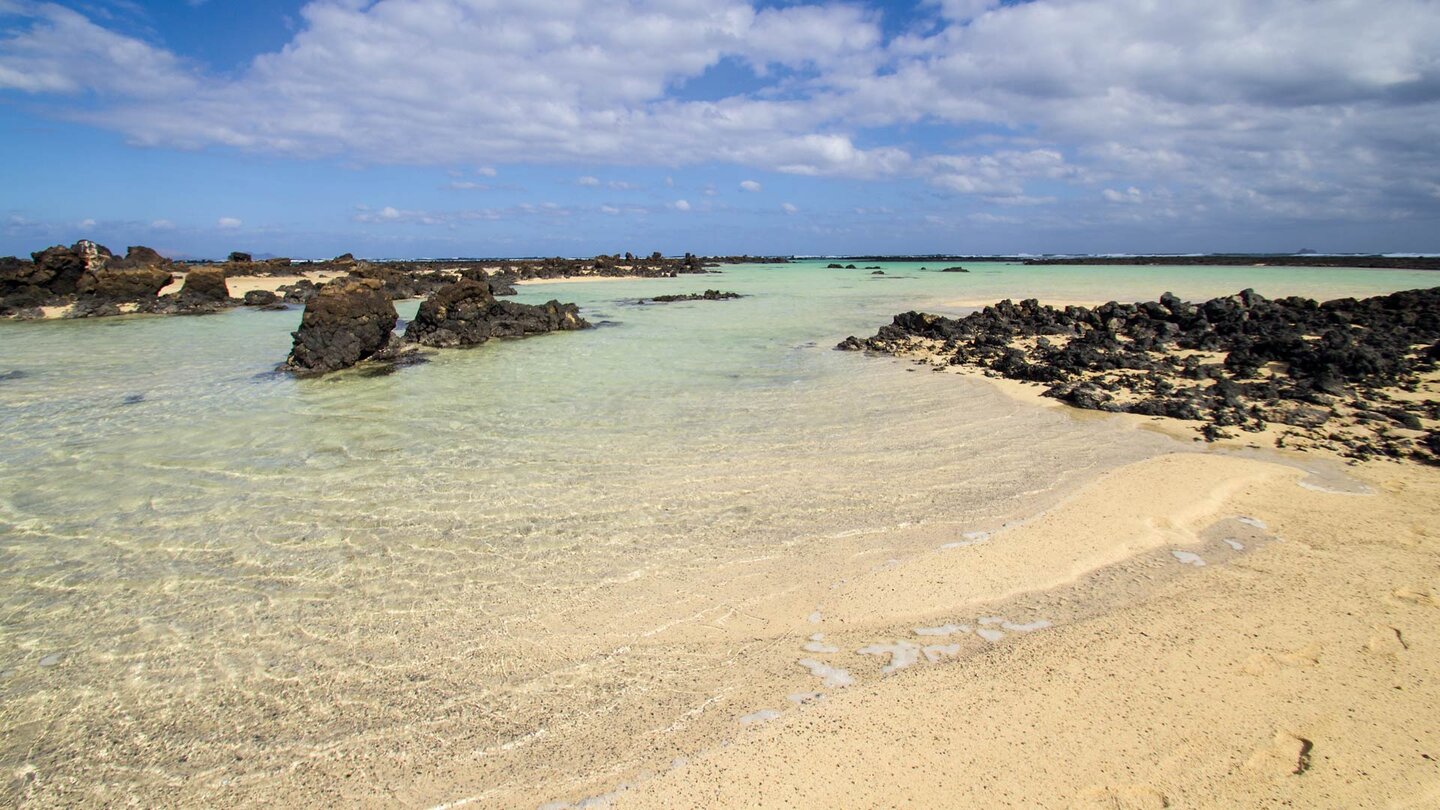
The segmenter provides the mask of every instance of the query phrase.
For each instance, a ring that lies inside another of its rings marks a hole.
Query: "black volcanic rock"
[[[1440,460],[1418,436],[1440,418],[1440,402],[1411,396],[1391,397],[1386,390],[1420,391],[1421,374],[1436,371],[1440,328],[1440,287],[1362,299],[1340,299],[1320,304],[1304,298],[1267,299],[1250,290],[1195,305],[1167,293],[1157,301],[1057,309],[1030,299],[1016,303],[1006,300],[959,319],[914,312],[902,313],[870,339],[848,338],[835,348],[843,350],[867,349],[896,354],[920,351],[955,365],[975,366],[1004,377],[1048,385],[1047,395],[1082,408],[1207,421],[1211,438],[1223,435],[1222,426],[1257,432],[1270,422],[1288,425],[1289,446],[1318,446],[1356,457],[1408,455],[1435,464]]]
[[[182,300],[198,303],[209,302],[226,302],[230,297],[223,270],[213,267],[195,267],[188,272],[179,295]]]
[[[119,269],[103,268],[85,273],[78,282],[76,291],[78,295],[103,301],[132,302],[155,299],[161,289],[171,283],[172,277],[168,271],[157,267],[137,267]]]
[[[63,246],[54,246],[32,254],[33,266],[30,283],[58,295],[66,295],[75,293],[81,278],[87,270],[87,262],[81,255],[71,248]]]
[[[380,280],[344,278],[327,283],[306,305],[299,329],[293,333],[294,343],[284,368],[301,373],[323,373],[349,367],[382,351],[390,341],[398,315]]]
[[[967,273],[971,271],[961,266],[950,266],[952,267],[943,268],[940,272],[951,273]]]
[[[164,297],[158,311],[174,314],[199,314],[212,313],[236,305],[237,302],[230,298],[224,268],[216,266],[191,267],[186,276],[182,288],[177,295]]]
[[[553,331],[589,328],[590,324],[581,318],[576,305],[552,301],[540,306],[497,301],[487,283],[472,279],[464,279],[441,289],[421,305],[414,320],[408,325],[405,334],[405,341],[433,347],[453,347],[477,345],[495,337],[516,337]]]
[[[252,255],[248,253],[238,251],[234,251],[229,254],[226,261],[232,263],[252,263],[253,259]]]
[[[171,265],[170,261],[151,248],[144,246],[129,246],[125,257],[112,259],[107,262],[107,266],[117,269],[125,269],[147,267],[156,267],[165,268]]]
[[[702,293],[664,295],[642,300],[639,303],[651,302],[662,303],[703,300],[727,300],[741,298],[740,294],[732,292],[724,292],[717,290],[707,290]]]
[[[243,297],[243,303],[247,306],[269,306],[278,304],[278,297],[275,292],[267,290],[250,290],[245,293]]]
[[[309,302],[318,292],[322,285],[318,285],[309,279],[301,279],[293,283],[278,287],[277,292],[286,303],[304,304]]]

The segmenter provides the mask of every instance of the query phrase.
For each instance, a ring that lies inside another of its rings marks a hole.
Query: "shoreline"
[[[1265,449],[1241,439],[1193,448],[1181,446],[1090,476],[1047,505],[923,551],[895,536],[883,544],[912,551],[838,582],[816,601],[772,599],[747,609],[769,663],[745,662],[746,679],[695,710],[693,742],[663,767],[637,760],[529,786],[557,808],[604,801],[615,807],[751,806],[783,795],[805,806],[975,805],[1153,807],[1296,800],[1440,797],[1440,778],[1420,755],[1440,744],[1440,722],[1413,723],[1440,699],[1440,686],[1421,688],[1440,661],[1440,631],[1429,631],[1427,610],[1440,609],[1440,532],[1426,526],[1440,493],[1440,472],[1415,463],[1374,462],[1346,467],[1337,455]],[[1184,426],[1157,426],[1153,417],[1080,411],[1040,395],[1037,387],[968,372],[1015,403],[1064,410],[1078,420],[1108,420],[1182,441]],[[495,787],[480,794],[453,791],[440,807],[492,804],[524,806],[527,793]],[[669,630],[654,641],[702,652],[694,637]],[[1394,695],[1385,675],[1404,670],[1404,695]],[[1037,777],[1022,761],[1060,762]],[[1364,685],[1347,692],[1357,672]]]
[[[1176,452],[1108,472],[1053,509],[972,547],[910,560],[858,582],[822,607],[825,628],[842,625],[847,641],[858,642],[855,629],[878,644],[932,644],[912,628],[967,622],[989,605],[1066,588],[1097,603],[1091,614],[988,646],[962,634],[969,653],[934,663],[922,659],[889,675],[871,672],[850,688],[827,690],[823,700],[788,708],[780,696],[766,706],[780,714],[671,770],[607,796],[617,807],[748,806],[759,796],[787,796],[804,804],[994,804],[1152,807],[1285,801],[1352,804],[1440,798],[1440,778],[1425,755],[1440,744],[1440,722],[1426,720],[1440,692],[1428,675],[1440,661],[1440,634],[1433,629],[1440,534],[1426,524],[1426,505],[1440,499],[1440,475],[1417,464],[1371,463],[1354,471],[1376,494],[1361,497],[1300,485],[1304,474],[1281,464],[1225,455]],[[1237,533],[1236,516],[1263,524],[1247,551],[1232,553],[1221,535]],[[861,672],[853,643],[822,659]],[[1171,549],[1210,560],[1192,570]],[[1042,771],[1015,765],[1048,762]]]

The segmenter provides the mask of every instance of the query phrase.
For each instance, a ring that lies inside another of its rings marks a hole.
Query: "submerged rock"
[[[707,290],[702,293],[665,295],[642,299],[640,303],[651,302],[662,303],[703,300],[728,300],[740,298],[740,294],[732,292],[724,292],[717,290]]]
[[[433,347],[453,347],[477,345],[495,337],[514,337],[560,330],[573,330],[589,328],[590,324],[580,317],[577,305],[554,301],[538,306],[496,300],[487,282],[471,279],[464,279],[441,289],[421,305],[414,320],[408,325],[405,334],[405,341]]]
[[[389,344],[398,315],[380,280],[344,278],[326,284],[306,305],[299,329],[293,333],[294,343],[285,368],[296,372],[323,373],[349,367],[382,351]]]

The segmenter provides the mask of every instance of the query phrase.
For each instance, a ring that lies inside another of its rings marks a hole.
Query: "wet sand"
[[[817,607],[833,653],[813,657],[851,672],[857,683],[841,690],[811,682],[824,697],[796,707],[779,694],[751,710],[785,710],[769,722],[737,728],[732,742],[614,795],[616,807],[738,806],[934,806],[1153,807],[1178,806],[1433,806],[1440,798],[1440,681],[1432,676],[1440,665],[1439,470],[1379,462],[1350,470],[1373,491],[1367,496],[1326,491],[1294,467],[1232,456],[1177,454],[1132,464],[1103,478],[1029,524],[875,573],[842,589]],[[887,675],[867,660],[875,645],[923,646],[914,663]],[[1005,604],[1047,602],[1045,616]]]

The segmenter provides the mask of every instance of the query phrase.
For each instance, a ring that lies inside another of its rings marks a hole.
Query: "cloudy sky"
[[[236,249],[295,256],[580,255],[627,250],[704,253],[1258,251],[1440,251],[1440,0],[929,0],[866,3],[702,0],[0,0],[0,255],[90,236],[113,246],[147,244],[174,255],[217,255]]]

